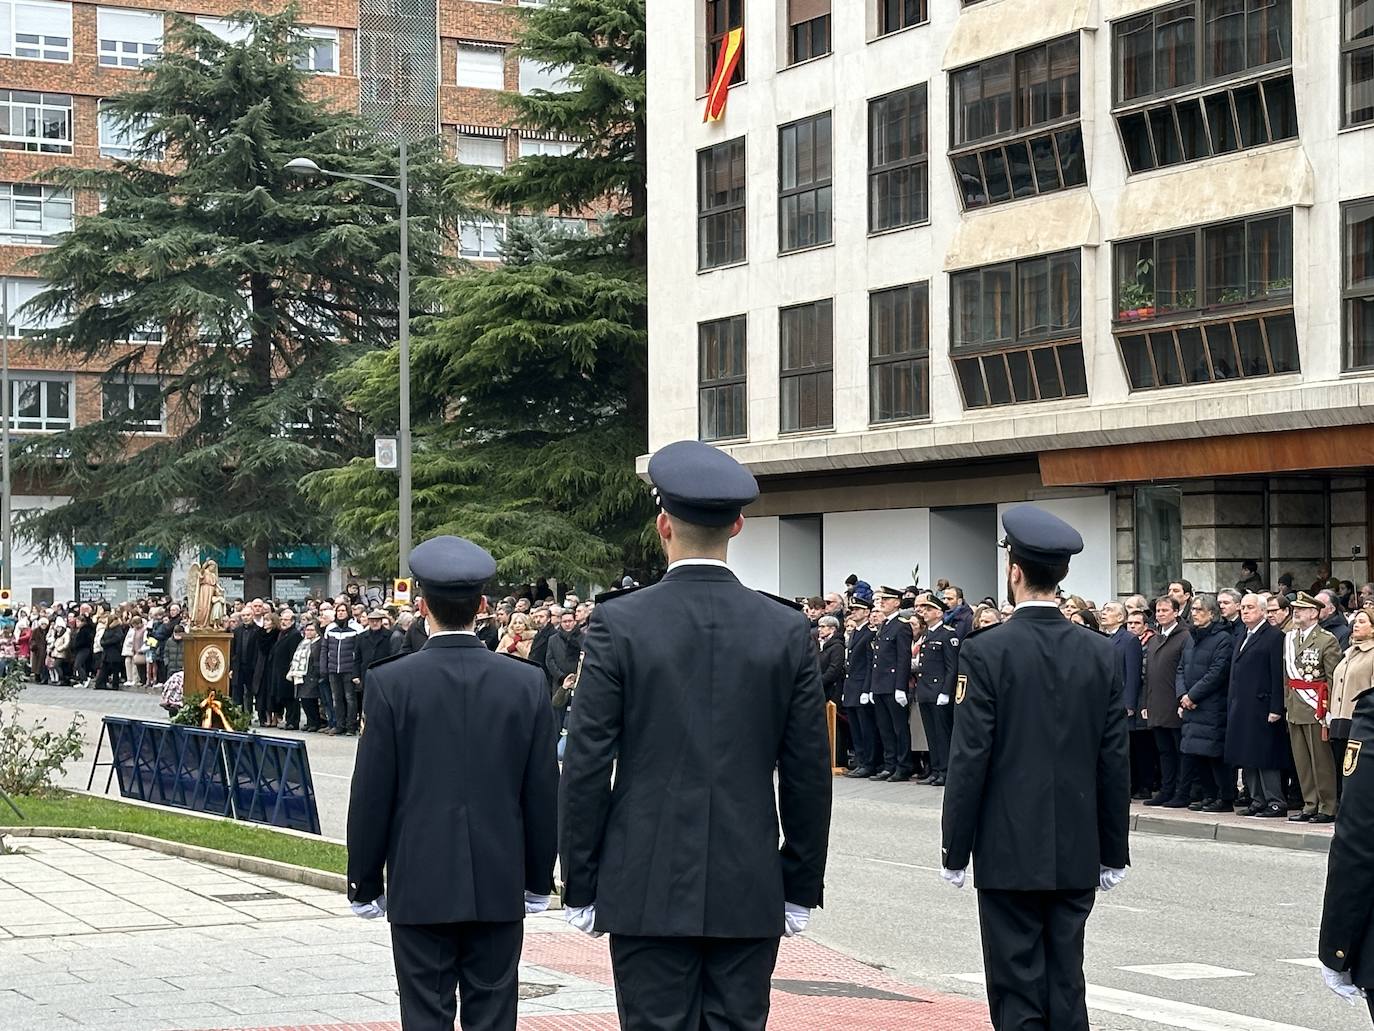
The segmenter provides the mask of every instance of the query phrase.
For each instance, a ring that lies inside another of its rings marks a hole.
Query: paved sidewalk
[[[106,841],[28,838],[8,841],[17,854],[0,855],[0,1028],[30,1031],[182,1031],[186,1029],[272,1028],[389,1031],[400,1028],[387,924],[351,917],[341,896],[328,891],[224,869]],[[803,937],[783,942],[774,983],[772,1028],[789,1031],[804,1029],[986,1031],[986,1006],[964,998],[927,992]],[[528,919],[522,967],[521,1027],[530,1031],[608,1031],[617,1027],[607,944],[568,929],[557,914]]]

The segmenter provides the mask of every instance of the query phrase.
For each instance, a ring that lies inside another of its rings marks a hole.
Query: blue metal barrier
[[[117,777],[121,796],[146,802],[319,834],[320,827],[305,741],[199,728],[106,715],[88,785],[89,791],[98,766],[110,765],[106,791]],[[101,748],[107,739],[111,753],[110,763],[100,763]]]

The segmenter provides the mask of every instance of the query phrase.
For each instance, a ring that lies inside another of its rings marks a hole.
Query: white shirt
[[[436,631],[428,635],[428,639],[432,639],[443,636],[467,635],[474,637],[478,636],[474,630],[466,629],[468,630],[444,630]]]
[[[1059,608],[1059,603],[1053,600],[1032,599],[1020,602],[1015,605],[1015,610],[1020,610],[1024,608],[1039,607]]]
[[[1167,628],[1160,627],[1159,634],[1162,639],[1166,639],[1180,624],[1177,620]]]
[[[687,566],[713,566],[728,569],[728,565],[725,561],[709,558],[697,558],[686,558],[677,560],[669,564],[666,572],[670,572],[677,568]]]

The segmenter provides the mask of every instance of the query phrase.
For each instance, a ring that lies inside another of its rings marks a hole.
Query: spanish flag
[[[717,121],[723,116],[727,101],[729,84],[742,55],[743,39],[743,26],[730,30],[724,39],[708,94],[703,122]]]

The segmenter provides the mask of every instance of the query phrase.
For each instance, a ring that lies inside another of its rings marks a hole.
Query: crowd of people
[[[1131,731],[1132,797],[1148,806],[1327,824],[1335,819],[1341,785],[1340,773],[1355,701],[1374,687],[1374,584],[1333,580],[1327,566],[1306,590],[1295,589],[1291,573],[1266,587],[1254,561],[1245,561],[1234,586],[1201,593],[1186,579],[1174,580],[1153,600],[1140,595],[1099,604],[1076,595],[1062,595],[1059,606],[1064,617],[1112,640],[1120,660],[1121,700]],[[836,753],[849,777],[943,785],[952,731],[960,640],[1006,619],[1014,609],[989,597],[971,606],[960,587],[939,580],[934,589],[874,587],[852,575],[842,591],[806,600],[827,696],[842,713]]]

